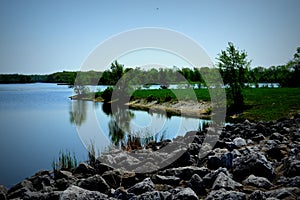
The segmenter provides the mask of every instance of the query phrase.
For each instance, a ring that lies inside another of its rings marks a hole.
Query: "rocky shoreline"
[[[102,156],[91,166],[86,163],[80,163],[73,171],[59,170],[54,174],[50,171],[41,171],[8,189],[0,185],[0,199],[123,199],[171,199],[204,199],[208,200],[217,199],[270,199],[299,199],[300,195],[300,114],[291,119],[283,119],[276,121],[252,123],[248,121],[224,127],[212,147],[208,148],[210,144],[204,139],[213,136],[208,134],[209,128],[199,132],[188,132],[185,137],[179,137],[172,140],[165,140],[161,142],[153,142],[148,144],[145,149],[139,150],[140,153],[115,150]],[[168,147],[176,152],[183,151],[181,155],[175,162],[171,162],[163,168],[155,168],[160,164],[164,162],[168,163],[168,159],[171,155],[162,150]],[[201,151],[206,151],[205,156],[199,156]],[[146,161],[140,158],[146,154]],[[138,173],[144,170],[149,170],[145,173]],[[116,165],[118,168],[111,167]]]

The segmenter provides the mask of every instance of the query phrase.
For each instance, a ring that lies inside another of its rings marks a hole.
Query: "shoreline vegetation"
[[[238,113],[232,113],[227,109],[227,121],[229,122],[236,123],[241,122],[247,119],[252,122],[277,120],[283,118],[289,118],[295,114],[300,112],[300,106],[299,102],[300,96],[300,88],[251,88],[247,89],[243,89],[243,93],[245,100],[244,109]],[[188,116],[193,117],[199,117],[205,119],[209,119],[211,115],[211,109],[209,93],[207,89],[194,89],[198,102],[192,101],[190,97],[186,94],[184,101],[178,102],[175,95],[168,89],[158,89],[156,90],[136,90],[132,95],[130,101],[125,103],[128,106],[133,109],[136,109],[152,111],[167,111],[167,114]],[[82,96],[75,95],[69,98],[73,100],[83,100],[99,102],[104,102],[104,99],[100,97],[103,92],[92,93]],[[178,94],[182,94],[184,90],[179,90]],[[109,101],[109,103],[115,103],[114,99],[113,101]],[[167,97],[168,101],[163,101]]]

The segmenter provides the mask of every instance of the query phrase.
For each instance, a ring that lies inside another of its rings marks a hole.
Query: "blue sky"
[[[170,1],[164,0],[126,0],[89,1],[81,0],[45,0],[41,1],[35,0],[0,0],[0,73],[10,73],[43,74],[66,70],[78,70],[85,59],[96,46],[113,35],[133,29],[147,27],[157,27],[171,29],[186,35],[194,40],[202,46],[214,62],[221,50],[226,48],[228,41],[233,42],[239,49],[244,50],[248,53],[248,58],[252,60],[252,67],[261,66],[268,67],[272,65],[279,65],[287,63],[292,57],[300,43],[300,29],[299,25],[300,13],[300,0],[283,0],[247,1],[229,0],[225,1],[209,0],[205,1],[199,0],[192,1],[186,0],[179,1],[175,0]],[[135,64],[133,59],[123,59],[125,65],[130,66]],[[175,59],[173,65],[180,66],[181,62]]]

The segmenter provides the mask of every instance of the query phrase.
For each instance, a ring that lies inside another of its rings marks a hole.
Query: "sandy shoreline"
[[[135,100],[125,104],[131,108],[141,110],[146,110],[150,112],[162,112],[171,114],[176,115],[186,116],[188,117],[203,118],[208,119],[211,117],[210,114],[211,106],[209,102],[203,102],[205,101],[200,102],[190,101],[168,102],[161,103],[157,103],[157,101],[148,102],[143,99],[139,99],[141,100]]]

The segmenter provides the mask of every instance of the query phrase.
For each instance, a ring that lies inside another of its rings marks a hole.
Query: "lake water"
[[[58,157],[60,150],[68,150],[75,153],[79,161],[87,160],[87,152],[85,145],[88,141],[95,140],[98,149],[102,150],[112,143],[118,144],[120,137],[120,131],[116,130],[116,124],[119,124],[125,135],[129,132],[133,134],[152,134],[157,133],[158,139],[162,134],[166,138],[172,138],[178,135],[182,135],[191,130],[196,130],[205,120],[175,116],[166,116],[165,114],[153,113],[149,114],[148,112],[119,108],[114,116],[110,113],[110,108],[102,103],[89,102],[83,101],[71,101],[68,97],[73,95],[73,90],[66,86],[53,84],[38,83],[34,84],[18,84],[0,85],[0,132],[1,136],[0,145],[0,158],[1,162],[0,171],[0,183],[10,187],[27,177],[32,175],[39,170],[51,170],[51,162]]]

